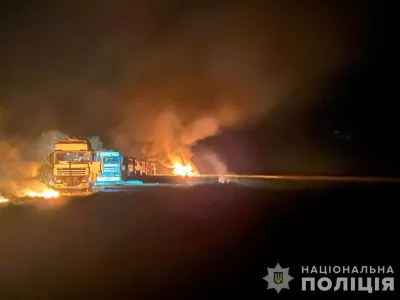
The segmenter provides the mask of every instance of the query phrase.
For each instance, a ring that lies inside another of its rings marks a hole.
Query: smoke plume
[[[36,180],[36,173],[39,166],[38,163],[25,161],[21,157],[20,151],[16,148],[13,147],[6,142],[0,140],[0,195],[23,196],[23,191],[29,189],[33,190],[45,188],[45,185]]]
[[[311,93],[320,88],[331,73],[349,65],[362,51],[370,8],[368,3],[356,0],[338,1],[284,1],[163,1],[85,1],[38,1],[28,7],[10,6],[2,10],[4,26],[0,26],[1,45],[0,66],[0,102],[5,108],[4,127],[9,135],[36,136],[47,128],[58,128],[75,136],[108,135],[114,148],[130,155],[159,160],[168,165],[177,160],[190,161],[192,145],[227,128],[247,125],[261,118],[266,118],[302,84]]]
[[[192,155],[191,147],[199,141],[214,135],[227,128],[246,125],[256,121],[261,117],[268,117],[281,102],[297,90],[300,85],[307,86],[304,90],[313,91],[324,84],[324,80],[332,73],[338,71],[353,58],[355,46],[348,42],[339,25],[334,22],[335,14],[321,6],[314,13],[300,9],[295,12],[273,4],[256,13],[253,7],[234,7],[222,11],[216,10],[184,18],[154,47],[121,84],[121,98],[126,99],[120,110],[122,122],[109,132],[114,146],[129,154],[159,160],[168,166],[174,162],[189,163]]]

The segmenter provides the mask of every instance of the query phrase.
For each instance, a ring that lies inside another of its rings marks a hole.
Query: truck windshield
[[[65,163],[71,162],[78,163],[88,163],[90,159],[90,156],[88,152],[60,152],[62,153],[57,153],[55,156],[55,162],[60,164]]]
[[[108,156],[104,157],[104,163],[117,163],[115,164],[119,163],[118,157],[116,156]]]
[[[104,163],[117,163],[119,162],[118,157],[114,156],[115,157],[104,157]]]

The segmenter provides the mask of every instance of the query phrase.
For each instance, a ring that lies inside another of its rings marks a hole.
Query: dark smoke
[[[192,145],[227,128],[246,125],[261,118],[267,118],[274,108],[296,90],[300,84],[309,86],[310,95],[323,84],[328,75],[347,66],[358,57],[364,38],[368,3],[355,1],[333,2],[309,1],[305,4],[298,1],[266,1],[220,2],[156,1],[98,1],[38,2],[29,6],[12,6],[2,12],[0,31],[1,42],[0,99],[6,112],[1,121],[4,129],[8,134],[37,136],[47,128],[58,128],[75,136],[107,135],[113,147],[127,154],[160,160],[167,165],[176,160],[190,161]]]
[[[315,11],[303,9],[300,5],[295,10],[287,10],[284,6],[270,4],[257,12],[253,7],[233,7],[229,9],[211,11],[181,19],[177,25],[169,31],[147,56],[144,63],[138,66],[139,70],[133,70],[130,78],[126,78],[127,87],[123,96],[127,99],[121,110],[122,122],[110,132],[115,146],[133,155],[140,155],[160,160],[167,164],[180,160],[188,164],[192,155],[191,148],[196,142],[214,135],[227,128],[246,125],[268,115],[281,102],[297,90],[300,85],[312,95],[332,73],[338,72],[356,57],[357,42],[352,45],[336,19],[342,11],[330,11],[331,7],[317,7]],[[358,30],[355,26],[346,33]]]

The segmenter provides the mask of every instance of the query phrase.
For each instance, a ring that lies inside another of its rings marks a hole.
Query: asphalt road
[[[295,298],[301,296],[299,279],[302,265],[331,266],[370,266],[392,265],[396,269],[396,259],[399,253],[398,238],[399,218],[397,209],[400,193],[398,184],[353,183],[265,180],[256,184],[247,182],[243,185],[225,184],[209,184],[194,186],[133,186],[122,191],[110,190],[86,197],[76,197],[32,202],[22,205],[11,205],[0,207],[0,299],[75,299],[226,299],[270,299],[277,296],[276,290],[267,290],[268,284],[262,279],[268,274],[267,267],[272,268],[278,263],[283,267],[290,267],[290,274],[294,277],[289,290],[283,290],[277,297],[291,296]],[[341,299],[342,294],[329,293],[323,295]],[[392,293],[379,294],[379,299],[392,296]]]

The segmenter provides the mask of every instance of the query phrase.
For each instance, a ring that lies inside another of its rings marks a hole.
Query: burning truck
[[[54,152],[50,154],[49,160],[52,165],[53,175],[49,183],[49,186],[62,193],[67,193],[83,191],[90,191],[98,176],[102,173],[101,168],[101,160],[96,160],[93,152],[91,150],[90,143],[86,140],[77,139],[72,137],[65,140],[56,140],[54,148]]]
[[[97,178],[97,183],[120,183],[129,180],[138,179],[142,176],[150,176],[156,174],[156,168],[155,163],[143,160],[144,159],[134,158],[122,155],[120,152],[112,150],[104,150],[102,151],[97,151],[94,156],[96,160],[101,162],[101,168],[102,172]]]
[[[92,191],[94,185],[113,184],[124,184],[125,181],[136,180],[143,181],[144,180],[152,182],[151,176],[157,175],[156,164],[143,159],[126,156],[115,150],[110,150],[92,151],[90,142],[84,139],[78,139],[73,137],[63,140],[56,140],[54,146],[54,150],[45,161],[41,163],[40,174],[40,180],[46,184],[51,188],[62,194],[72,194]],[[191,166],[184,166],[176,163],[171,171],[171,175],[182,177],[190,177],[196,174]]]

